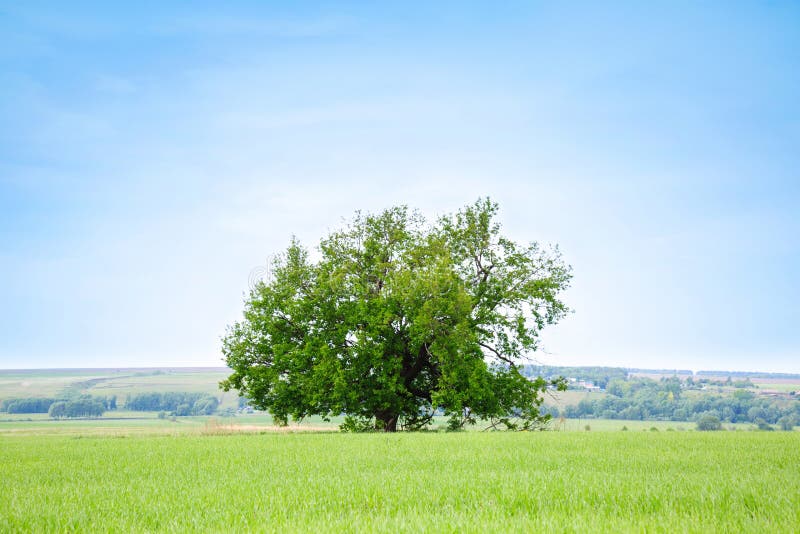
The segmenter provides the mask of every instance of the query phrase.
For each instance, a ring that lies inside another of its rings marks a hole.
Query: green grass
[[[554,429],[569,431],[586,431],[586,425],[593,432],[598,432],[620,431],[624,428],[630,431],[649,431],[654,428],[660,431],[695,431],[696,423],[689,421],[659,421],[637,420],[597,419],[586,419],[568,419],[564,421],[554,420],[552,424]],[[753,423],[723,423],[723,430],[751,430],[756,427]]]
[[[792,532],[800,522],[800,432],[694,432],[694,423],[585,419],[564,421],[559,428],[568,432],[524,433],[438,433],[353,435],[297,431],[336,429],[340,419],[328,423],[314,417],[282,434],[266,430],[274,423],[268,415],[158,419],[155,412],[130,412],[108,411],[102,418],[52,421],[44,414],[0,414],[0,532],[39,531],[385,531],[482,532],[487,531]],[[228,373],[223,369],[183,369],[158,372],[115,370],[0,371],[0,397],[54,396],[65,391],[105,396],[154,391],[205,391],[220,396],[216,383]],[[562,403],[601,394],[569,391],[557,401]],[[235,392],[224,396],[224,405],[235,406]],[[751,424],[723,426],[751,430]]]
[[[605,432],[368,434],[259,434],[126,437],[0,436],[0,491],[0,531],[193,531],[240,532],[244,531],[567,532],[601,531],[610,532],[793,532],[800,523],[800,433]]]

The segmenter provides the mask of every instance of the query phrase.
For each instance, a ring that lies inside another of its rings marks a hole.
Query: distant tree
[[[48,411],[49,417],[56,419],[62,418],[66,416],[66,402],[62,401],[58,401],[51,404]]]
[[[722,429],[722,425],[720,420],[718,416],[711,414],[707,414],[700,417],[697,421],[697,430],[702,431],[717,431]]]
[[[641,407],[637,405],[633,405],[624,409],[619,412],[619,418],[627,420],[643,420],[643,413]]]
[[[84,417],[101,417],[105,411],[105,402],[97,398],[87,395],[66,402],[64,410],[65,416],[69,418]]]
[[[194,415],[210,415],[216,412],[219,402],[217,398],[213,396],[206,396],[202,398],[197,400],[192,407],[192,411]]]
[[[684,421],[688,420],[688,411],[684,408],[679,408],[674,410],[672,415],[671,420],[676,421]]]
[[[756,418],[753,422],[756,424],[758,429],[762,431],[771,431],[775,429],[767,422],[767,421],[762,418]]]
[[[176,411],[178,407],[184,404],[188,405],[191,412],[191,407],[202,398],[207,397],[208,393],[188,392],[165,392],[161,393],[147,393],[128,395],[125,406],[127,410],[140,411],[165,411],[172,412]]]
[[[765,420],[766,416],[765,410],[760,406],[753,406],[748,410],[747,415],[749,420],[755,423],[759,419]]]
[[[660,390],[672,394],[669,398],[670,401],[678,400],[681,395],[682,381],[677,377],[671,377],[669,378],[662,378],[660,382]]]
[[[785,415],[778,420],[778,424],[780,425],[781,430],[786,431],[792,431],[797,424],[797,421],[794,416],[790,415]]]
[[[36,398],[31,398],[11,399],[5,403],[4,407],[7,412],[11,414],[16,413],[48,413],[51,404],[55,402],[55,399],[34,397]]]
[[[400,206],[376,215],[357,215],[346,229],[332,233],[320,243],[320,259],[314,263],[296,240],[273,264],[273,279],[256,285],[245,305],[244,321],[232,325],[223,341],[223,353],[233,374],[220,384],[224,390],[237,389],[258,409],[268,410],[280,424],[314,414],[329,417],[345,413],[360,423],[355,425],[387,431],[423,428],[439,409],[450,417],[451,424],[460,427],[485,419],[496,427],[531,429],[550,419],[539,410],[547,387],[565,388],[564,379],[527,378],[521,371],[526,355],[536,350],[541,329],[560,320],[569,310],[557,297],[570,281],[570,268],[564,264],[557,249],[546,250],[536,244],[520,245],[502,235],[496,219],[497,204],[483,199],[456,214],[431,224]]]
[[[609,382],[606,389],[608,394],[614,395],[619,397],[623,397],[630,393],[631,387],[631,383],[624,379],[616,379]]]

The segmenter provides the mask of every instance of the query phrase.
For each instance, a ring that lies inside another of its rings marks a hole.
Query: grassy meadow
[[[2,495],[0,506],[0,531],[150,531],[195,532],[288,531],[483,532],[487,531],[792,532],[800,525],[800,433],[609,432],[352,434],[324,433],[265,433],[235,434],[219,433],[126,437],[0,436]]]
[[[697,432],[690,422],[579,419],[553,421],[552,432],[427,432],[408,434],[344,434],[337,432],[338,418],[328,423],[314,417],[285,429],[276,429],[269,415],[159,417],[156,412],[126,411],[124,405],[97,418],[53,420],[45,414],[0,414],[0,532],[122,531],[127,532],[363,531],[402,532],[710,532],[796,532],[800,521],[800,432]],[[122,370],[0,371],[0,397],[78,393],[124,397],[128,393],[163,391],[215,391],[226,370]],[[558,402],[576,401],[598,393],[570,392]],[[754,430],[753,424],[725,425],[725,430]],[[223,402],[235,407],[236,395],[229,393]],[[433,428],[445,425],[443,417]]]

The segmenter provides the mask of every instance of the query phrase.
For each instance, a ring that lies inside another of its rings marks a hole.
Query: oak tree
[[[571,280],[570,268],[563,261],[557,247],[543,247],[535,243],[522,245],[504,236],[497,220],[498,205],[484,198],[452,215],[430,222],[402,205],[376,214],[357,214],[346,226],[321,240],[315,260],[296,239],[273,262],[271,279],[258,282],[245,301],[244,319],[230,326],[223,340],[223,353],[232,374],[220,384],[225,390],[237,389],[254,408],[268,410],[281,425],[313,414],[327,418],[345,414],[345,430],[377,430],[420,429],[430,424],[435,413],[448,415],[450,429],[483,421],[493,428],[526,429],[539,428],[550,418],[539,411],[546,388],[566,388],[563,380],[530,379],[521,374],[520,367],[537,348],[541,329],[562,319],[569,310],[558,296]]]

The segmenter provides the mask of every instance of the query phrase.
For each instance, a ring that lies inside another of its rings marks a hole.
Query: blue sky
[[[487,194],[499,202],[505,230],[516,239],[558,243],[574,270],[574,285],[564,297],[576,312],[545,334],[541,363],[700,369],[800,371],[800,7],[789,2],[739,3],[399,3],[392,7],[341,3],[300,3],[279,7],[265,3],[92,3],[0,3],[0,368],[221,364],[219,337],[240,312],[249,274],[295,235],[310,246],[356,209],[373,210],[404,202],[430,215],[446,213]]]

